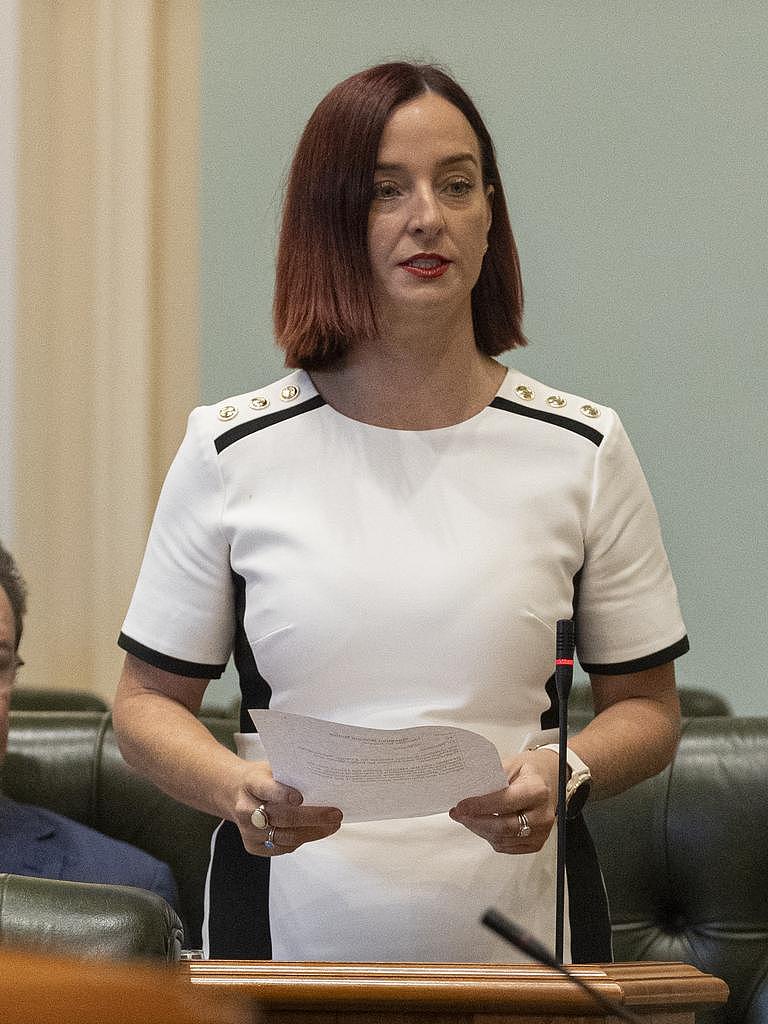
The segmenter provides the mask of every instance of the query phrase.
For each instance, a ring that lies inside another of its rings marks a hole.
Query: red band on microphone
[[[558,666],[574,666],[574,659],[556,659],[555,663],[557,667]]]

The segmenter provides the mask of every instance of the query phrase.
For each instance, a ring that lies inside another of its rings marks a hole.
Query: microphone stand
[[[558,758],[557,827],[556,890],[555,956],[562,965],[564,942],[564,911],[566,844],[566,791],[567,775],[568,699],[572,685],[575,638],[575,628],[573,620],[558,620],[556,624],[556,643],[555,682],[558,698],[559,715]]]
[[[484,925],[498,934],[508,942],[539,963],[557,970],[590,996],[598,1006],[612,1015],[635,1024],[642,1024],[645,1019],[634,1014],[615,1001],[605,996],[562,964],[561,960],[553,956],[542,943],[529,933],[494,909],[488,909],[480,920]]]

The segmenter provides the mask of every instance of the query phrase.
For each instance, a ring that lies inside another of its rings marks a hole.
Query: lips
[[[433,253],[419,253],[400,263],[399,266],[412,275],[424,279],[430,279],[442,276],[450,265],[451,261],[447,260],[439,254]]]

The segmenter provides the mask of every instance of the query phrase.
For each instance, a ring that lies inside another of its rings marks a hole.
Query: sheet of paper
[[[471,731],[447,726],[423,726],[394,730],[369,729],[271,710],[250,710],[275,778],[298,789],[303,795],[305,804],[340,807],[346,821],[364,821],[423,816],[447,811],[463,798],[485,794],[505,788],[507,781],[497,749],[484,737]]]

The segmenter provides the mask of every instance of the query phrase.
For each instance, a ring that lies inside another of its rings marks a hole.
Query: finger
[[[495,839],[511,836],[517,839],[527,839],[533,832],[547,837],[556,819],[549,805],[540,805],[535,807],[529,807],[504,814],[495,814],[480,816],[460,815],[457,808],[450,812],[452,819],[488,839]]]
[[[495,815],[511,815],[521,808],[528,809],[546,805],[550,799],[550,791],[544,779],[536,773],[528,772],[517,776],[506,789],[478,797],[473,797],[460,801],[454,809],[463,817],[481,817]]]
[[[263,805],[268,821],[268,827],[273,826],[281,829],[290,828],[296,829],[337,827],[341,823],[343,815],[339,808],[307,805],[296,806],[280,803],[264,803]]]
[[[501,837],[491,840],[487,840],[495,852],[510,855],[521,855],[535,853],[539,852],[544,844],[544,839],[532,836],[527,839],[518,839],[510,837]]]
[[[256,801],[257,805],[263,803],[289,803],[293,805],[300,805],[303,801],[303,795],[296,789],[279,782],[273,778],[267,762],[255,762],[255,764],[266,770],[245,782],[244,789]]]
[[[307,843],[321,840],[333,834],[339,830],[342,823],[338,822],[330,825],[301,828],[281,828],[274,831],[273,840],[275,847],[280,851],[292,850]]]
[[[462,816],[457,812],[451,812],[449,817],[485,838],[499,838],[512,835],[516,838],[526,838],[530,833],[523,828],[524,823],[532,832],[543,830],[548,831],[552,823],[549,815],[539,810],[527,809],[524,813],[525,821],[521,821],[520,812],[516,811],[508,814],[479,816],[467,815]]]
[[[520,825],[516,815],[514,818],[497,820],[487,818],[463,821],[458,822],[485,841],[497,852],[508,854],[519,854],[536,852],[542,848],[550,832],[550,828],[545,826],[535,828],[531,827],[531,832],[527,835],[520,835]]]
[[[247,851],[258,856],[276,856],[294,851],[306,843],[326,838],[340,829],[340,822],[320,827],[294,828],[279,829],[274,827],[264,830],[243,835],[243,844]]]
[[[510,808],[505,806],[508,789],[503,789],[482,796],[466,798],[458,802],[456,806],[450,810],[451,816],[455,812],[461,817],[480,817],[496,815],[509,812]]]

